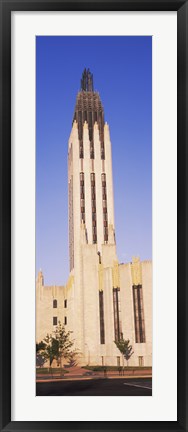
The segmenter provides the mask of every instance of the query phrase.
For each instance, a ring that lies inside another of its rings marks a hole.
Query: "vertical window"
[[[82,111],[79,111],[78,114],[78,123],[79,139],[79,154],[80,158],[83,158],[84,156],[83,147],[83,143],[82,134],[80,134],[80,129],[81,131],[83,126],[82,125],[83,120],[82,117]]]
[[[117,356],[117,366],[120,367],[120,356]]]
[[[101,145],[101,159],[104,160],[105,158],[104,144],[104,142],[102,142]]]
[[[104,304],[103,295],[103,291],[99,291],[99,309],[100,325],[100,342],[101,344],[105,344],[105,335],[104,318]]]
[[[144,319],[143,300],[142,285],[133,285],[133,298],[134,312],[135,332],[135,342],[138,343],[144,343],[146,342],[145,337],[145,324]]]
[[[93,243],[97,243],[97,230],[96,213],[96,197],[95,180],[95,174],[93,173],[91,173],[91,198],[92,216],[92,237]]]
[[[55,298],[53,301],[53,308],[57,308],[57,300]]]
[[[64,308],[67,308],[67,299],[65,299],[64,302]]]
[[[57,317],[53,317],[53,324],[54,326],[57,325]]]
[[[84,156],[83,147],[83,142],[84,141],[80,140],[80,157],[82,160]]]
[[[92,113],[89,113],[90,120],[89,131],[90,147],[90,159],[94,159],[94,148],[93,133],[92,115]]]
[[[84,179],[84,173],[82,173],[84,172],[80,173],[80,210],[81,218],[81,222],[85,223],[85,196]]]
[[[67,325],[67,317],[65,315],[64,320],[64,325]]]
[[[120,288],[116,287],[118,288],[113,288],[113,301],[114,319],[114,329],[115,341],[119,341],[121,337],[122,333],[120,315],[120,298],[119,296]]]
[[[139,366],[141,367],[144,366],[144,360],[143,356],[139,356],[138,358],[139,362]]]
[[[107,199],[106,182],[106,174],[104,173],[103,172],[101,176],[102,186],[102,197],[103,215],[103,223],[104,241],[105,243],[108,242],[108,222],[107,205]]]

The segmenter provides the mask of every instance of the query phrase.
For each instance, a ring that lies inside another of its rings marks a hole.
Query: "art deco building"
[[[114,342],[123,337],[130,340],[135,354],[130,358],[130,365],[141,365],[152,366],[152,278],[151,261],[140,262],[139,258],[134,258],[132,263],[124,264],[119,264],[116,251],[112,165],[111,144],[109,126],[104,120],[104,111],[99,93],[94,90],[93,77],[89,70],[84,69],[81,81],[81,88],[77,95],[72,127],[68,145],[68,183],[69,205],[69,243],[70,275],[67,285],[63,288],[58,287],[44,288],[43,277],[40,272],[37,281],[37,341],[45,336],[44,329],[49,331],[60,317],[67,329],[72,331],[76,347],[81,351],[80,363],[119,365],[121,361],[120,354]],[[43,325],[43,315],[48,316],[44,310],[45,304],[50,304],[48,325]],[[56,299],[59,308],[58,317],[50,314],[54,313],[53,303]]]

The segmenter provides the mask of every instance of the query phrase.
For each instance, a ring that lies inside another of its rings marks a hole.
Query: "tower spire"
[[[81,90],[84,91],[88,92],[92,92],[94,91],[93,84],[93,74],[91,74],[90,70],[85,68],[82,74],[81,85]]]

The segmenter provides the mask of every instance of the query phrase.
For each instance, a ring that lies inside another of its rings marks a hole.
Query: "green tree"
[[[53,334],[47,334],[45,338],[36,346],[37,354],[38,355],[40,354],[45,361],[49,361],[49,367],[51,368],[52,363],[55,358],[62,368],[62,358],[67,359],[72,359],[74,352],[74,358],[76,351],[72,349],[75,340],[71,340],[71,333],[73,332],[68,331],[67,333],[65,329],[62,325],[60,320],[57,325]]]
[[[131,357],[134,353],[133,348],[132,350],[132,345],[130,345],[130,340],[125,340],[122,335],[119,341],[114,341],[114,342],[121,353],[124,360],[124,358],[125,358],[127,362],[127,366],[128,366],[128,362]],[[124,366],[124,362],[123,360],[123,364]]]
[[[59,361],[61,368],[62,366],[62,358],[67,359],[71,359],[72,356],[74,351],[73,352],[72,348],[74,344],[74,340],[71,340],[71,331],[66,332],[64,325],[63,327],[60,321],[59,321],[54,333],[54,338],[53,338],[56,344],[56,350],[55,357],[57,361],[58,363]]]
[[[36,343],[36,353],[40,353],[45,347],[45,343],[42,341],[38,343]]]
[[[57,342],[53,337],[51,334],[47,334],[45,338],[38,345],[37,350],[38,348],[37,354],[39,354],[45,359],[45,363],[47,361],[49,361],[49,366],[51,367],[53,361],[56,356],[57,352]]]
[[[38,367],[42,367],[44,364],[46,360],[45,359],[43,356],[42,354],[41,356],[41,351],[44,350],[45,346],[44,342],[42,341],[38,343],[36,343],[36,366]]]

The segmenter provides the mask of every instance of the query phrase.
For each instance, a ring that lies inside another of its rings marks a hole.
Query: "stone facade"
[[[74,295],[75,287],[74,278],[71,277],[66,287],[56,286],[45,286],[43,280],[43,276],[41,272],[38,273],[36,288],[36,302],[37,306],[36,317],[36,338],[38,342],[44,338],[48,332],[50,335],[56,329],[52,319],[57,316],[57,321],[60,320],[67,330],[73,331],[72,337],[75,341],[75,346],[80,352],[79,363],[83,365],[89,364],[92,365],[122,365],[123,361],[117,348],[114,342],[115,336],[113,289],[119,287],[119,318],[121,330],[124,339],[129,339],[133,349],[134,353],[129,362],[129,366],[152,366],[152,360],[152,266],[151,261],[143,261],[133,258],[133,263],[123,264],[118,264],[116,260],[111,268],[99,263],[99,259],[96,246],[87,245],[83,247],[83,274],[82,297],[80,300],[80,305],[82,313],[78,314],[75,308],[75,300]],[[135,315],[133,289],[134,286],[141,286],[143,293],[143,310],[145,338],[143,342],[136,342]],[[100,312],[100,305],[99,301],[100,291],[103,295],[104,327],[104,343],[101,343]],[[77,337],[81,332],[78,320],[79,315],[82,327],[82,339]],[[54,300],[57,300],[57,308],[54,308]],[[106,244],[103,249],[107,249]]]

